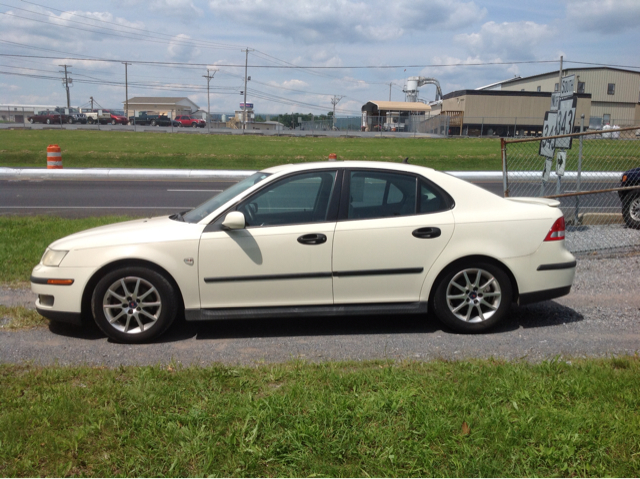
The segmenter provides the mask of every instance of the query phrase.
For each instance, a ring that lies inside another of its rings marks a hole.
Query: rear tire
[[[468,263],[459,263],[450,267],[440,281],[434,294],[433,303],[434,311],[439,320],[456,331],[463,333],[477,333],[485,331],[493,327],[505,317],[510,307],[513,295],[511,282],[507,274],[499,267],[492,264],[478,261],[472,261]]]
[[[626,224],[629,228],[636,229],[640,229],[640,193],[630,193],[625,195],[622,201],[622,212],[624,220]]]
[[[114,120],[112,120],[111,123],[111,125],[116,125],[116,121]]]
[[[47,118],[46,120],[46,124],[51,124],[51,119]]]
[[[32,118],[28,120],[30,121],[29,122],[32,124],[34,124],[34,119]]]
[[[109,272],[99,281],[94,290],[91,302],[92,312],[97,325],[112,340],[122,343],[141,343],[156,338],[166,331],[175,319],[179,303],[174,287],[162,274],[144,267],[125,267]]]

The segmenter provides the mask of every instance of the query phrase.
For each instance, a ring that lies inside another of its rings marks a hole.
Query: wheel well
[[[93,321],[91,309],[91,298],[94,290],[97,284],[103,276],[109,272],[121,267],[143,267],[151,269],[165,277],[171,284],[177,293],[177,297],[179,304],[179,311],[184,309],[184,302],[181,291],[177,283],[170,273],[163,268],[154,263],[148,261],[137,259],[124,259],[107,264],[95,272],[87,283],[82,296],[81,309],[82,320]]]
[[[429,296],[429,304],[433,306],[433,298],[438,285],[442,278],[447,274],[449,270],[458,266],[459,265],[475,261],[479,261],[489,263],[503,270],[509,278],[512,288],[513,293],[512,302],[517,302],[519,295],[518,285],[514,275],[511,271],[505,264],[494,258],[488,256],[478,255],[472,255],[460,258],[452,262],[442,269],[434,281],[431,288]]]

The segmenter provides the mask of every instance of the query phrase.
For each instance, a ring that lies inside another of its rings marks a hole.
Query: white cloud
[[[630,29],[637,29],[640,24],[640,1],[636,0],[568,0],[567,5],[567,19],[579,29],[587,31],[594,31],[606,34],[617,34]]]
[[[168,57],[174,60],[183,62],[187,62],[199,55],[200,51],[198,48],[190,44],[190,36],[183,34],[179,34],[172,38],[167,49]]]
[[[379,42],[397,39],[405,34],[409,30],[421,31],[427,27],[456,28],[476,22],[486,14],[486,10],[478,7],[474,2],[465,2],[461,0],[402,0],[391,2],[384,0],[371,0],[367,2],[355,0],[327,0],[323,2],[312,0],[299,0],[295,2],[266,2],[262,0],[209,0],[209,6],[214,15],[230,20],[247,28],[295,39],[309,44],[324,43],[336,43]]]
[[[142,6],[152,11],[158,12],[181,17],[185,19],[192,15],[203,16],[203,10],[197,7],[192,0],[120,0],[118,3],[125,7]]]
[[[471,54],[481,58],[492,59],[499,57],[505,60],[529,60],[536,57],[535,52],[539,51],[541,44],[554,38],[556,34],[555,29],[549,26],[528,21],[496,23],[492,21],[484,24],[478,33],[455,35],[454,41],[468,50]]]

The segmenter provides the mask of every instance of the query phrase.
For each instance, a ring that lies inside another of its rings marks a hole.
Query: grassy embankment
[[[253,477],[366,476],[389,477],[464,476],[468,477],[593,476],[639,477],[640,473],[640,406],[639,357],[611,359],[545,362],[537,365],[494,361],[403,363],[386,362],[305,364],[296,362],[252,368],[213,366],[205,368],[157,367],[122,367],[115,369],[71,367],[0,366],[0,475],[6,477],[81,476],[174,477],[197,476]]]
[[[266,137],[255,136],[171,134],[58,130],[0,130],[0,166],[15,167],[46,167],[46,146],[57,143],[62,149],[63,167],[68,168],[174,168],[197,169],[262,169],[273,165],[327,160],[329,153],[336,153],[342,160],[366,160],[399,162],[408,156],[411,163],[427,166],[441,170],[501,170],[500,141],[491,139],[444,139],[334,138]]]

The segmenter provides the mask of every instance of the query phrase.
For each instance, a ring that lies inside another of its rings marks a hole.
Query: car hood
[[[76,250],[133,244],[164,242],[199,238],[203,227],[195,224],[172,220],[167,216],[151,218],[140,219],[93,228],[70,235],[53,242],[49,247],[56,250]]]

